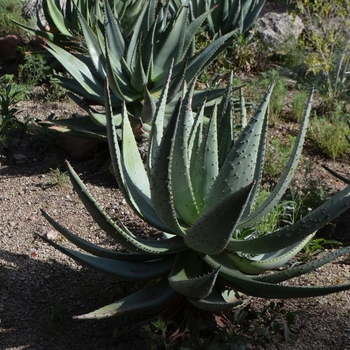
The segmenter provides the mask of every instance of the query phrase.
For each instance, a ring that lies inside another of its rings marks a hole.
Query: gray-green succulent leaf
[[[122,315],[150,311],[154,312],[169,304],[173,300],[174,300],[177,294],[169,285],[166,280],[160,280],[160,281],[115,302],[87,314],[76,316],[73,318],[80,319],[99,319],[118,315]]]

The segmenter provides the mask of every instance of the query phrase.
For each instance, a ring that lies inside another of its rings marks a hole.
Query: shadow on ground
[[[111,349],[127,349],[122,343],[129,343],[128,349],[130,349],[130,339],[123,342],[119,336],[118,346],[112,333],[118,328],[122,331],[123,319],[112,318],[99,320],[75,320],[71,316],[88,312],[119,299],[122,292],[114,279],[96,272],[83,268],[79,271],[54,261],[44,262],[32,257],[0,250],[0,310],[0,349],[5,350],[14,348],[32,350],[46,349],[50,350]],[[132,342],[132,349],[143,348]]]

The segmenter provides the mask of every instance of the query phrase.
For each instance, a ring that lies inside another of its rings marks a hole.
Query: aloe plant
[[[42,0],[42,15],[37,7],[36,20],[36,29],[15,21],[19,26],[32,34],[32,35],[40,37],[62,47],[70,47],[71,50],[82,51],[82,46],[79,39],[82,35],[82,29],[78,18],[80,13],[84,18],[89,26],[94,28],[98,22],[96,19],[103,17],[103,9],[100,1],[88,0],[67,0],[62,8],[60,1],[54,0]],[[108,1],[114,13],[119,19],[123,28],[128,31],[131,31],[139,13],[146,3],[146,0],[118,0],[114,1]]]
[[[195,19],[210,9],[215,8],[215,10],[211,12],[203,25],[209,34],[211,38],[214,38],[228,33],[239,28],[239,34],[247,34],[254,24],[261,10],[265,3],[265,0],[191,0],[190,4],[191,12],[191,16]],[[181,0],[174,0],[173,3],[175,8],[184,2]]]
[[[230,309],[243,302],[243,295],[271,298],[290,298],[315,296],[350,289],[350,284],[317,287],[301,286],[290,286],[280,283],[313,270],[350,251],[350,247],[343,248],[311,262],[276,270],[278,266],[283,266],[303,248],[314,236],[317,229],[348,208],[350,201],[350,186],[296,223],[269,234],[264,233],[246,238],[239,238],[241,231],[248,227],[254,227],[255,222],[270,211],[279,201],[290,183],[301,154],[311,107],[311,94],[293,151],[283,174],[271,194],[257,209],[253,210],[261,179],[268,121],[268,106],[272,90],[271,86],[257,111],[247,123],[244,99],[241,93],[241,132],[236,136],[237,127],[232,114],[231,83],[219,105],[215,105],[209,123],[205,121],[203,104],[197,112],[193,112],[191,106],[194,89],[193,82],[174,108],[169,124],[165,122],[165,112],[170,84],[169,78],[162,91],[151,129],[146,167],[142,162],[132,130],[125,105],[123,111],[122,140],[119,146],[108,86],[105,88],[108,138],[114,171],[120,188],[130,206],[138,216],[163,233],[162,239],[156,240],[139,238],[121,223],[114,222],[101,208],[68,163],[69,174],[74,187],[86,208],[101,228],[128,251],[116,251],[99,247],[75,235],[63,227],[44,212],[45,217],[62,235],[87,253],[82,253],[65,247],[41,236],[47,242],[80,263],[113,275],[122,280],[139,281],[150,281],[147,287],[116,302],[76,318],[99,318],[145,310],[155,310],[170,303],[177,295],[181,295],[198,308],[211,311]]]
[[[142,123],[150,123],[170,65],[174,59],[172,82],[167,99],[168,111],[172,110],[185,80],[188,84],[209,65],[230,43],[235,33],[234,31],[212,41],[198,53],[194,51],[196,33],[212,10],[207,11],[191,21],[188,1],[174,12],[170,10],[169,2],[165,1],[165,6],[158,0],[152,0],[140,8],[140,12],[130,31],[122,26],[119,14],[111,9],[108,1],[104,0],[103,5],[95,19],[94,26],[76,7],[74,13],[78,19],[84,39],[83,43],[86,47],[87,54],[70,50],[70,46],[63,47],[47,37],[48,50],[65,68],[70,74],[69,78],[58,76],[61,85],[70,91],[73,99],[90,114],[88,118],[46,121],[41,124],[50,126],[55,125],[57,130],[88,137],[93,136],[104,140],[106,136],[106,123],[105,114],[96,112],[95,105],[104,105],[104,81],[108,76],[112,93],[111,98],[115,119],[121,123],[121,106],[125,100],[136,133],[143,132]],[[224,89],[216,89],[207,93],[207,102],[221,97]],[[202,100],[203,92],[194,93],[193,108],[197,108]],[[65,18],[60,15],[60,19],[55,21],[57,27]],[[53,0],[46,0],[54,8]],[[63,22],[60,27],[65,28]]]

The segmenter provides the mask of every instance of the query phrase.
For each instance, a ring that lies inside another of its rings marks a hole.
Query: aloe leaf
[[[248,299],[243,299],[241,295],[237,292],[233,290],[226,291],[222,293],[219,292],[214,289],[211,294],[207,297],[198,299],[192,298],[188,298],[189,302],[198,308],[204,310],[211,312],[220,312],[226,310],[230,310],[247,302]]]
[[[283,249],[279,251],[255,256],[253,258],[240,256],[233,252],[228,257],[232,262],[235,267],[242,272],[246,274],[253,275],[262,273],[268,270],[271,270],[283,265],[286,263],[304,248],[307,243],[314,237],[315,233],[313,233],[305,238],[289,247]]]
[[[112,121],[112,114],[109,96],[108,86],[106,84],[106,105],[107,131],[109,146],[113,168],[120,188],[129,204],[137,214],[147,222],[162,231],[169,231],[168,226],[163,223],[159,218],[153,206],[150,196],[150,186],[146,171],[143,164],[127,114],[125,106],[123,108],[122,140],[123,148],[121,152],[118,139],[116,132],[115,126]]]
[[[191,180],[196,201],[197,204],[200,210],[203,206],[204,194],[203,190],[204,184],[204,177],[202,177],[203,169],[203,164],[204,162],[206,149],[204,143],[203,136],[204,111],[206,100],[203,100],[203,104],[197,111],[189,138],[188,147],[190,152],[189,157],[191,165],[190,170]]]
[[[185,36],[186,28],[187,26],[188,8],[184,5],[170,23],[168,25],[168,29],[165,33],[165,41],[162,40],[156,43],[156,48],[157,54],[154,61],[154,76],[156,77],[166,71],[171,62],[173,58],[177,61],[177,57],[181,52],[183,47]]]
[[[269,196],[261,206],[247,217],[240,222],[240,226],[246,226],[256,221],[271,211],[274,206],[277,205],[280,200],[287,189],[292,179],[297,168],[298,163],[300,158],[306,134],[311,108],[312,99],[313,93],[313,89],[310,94],[307,106],[301,126],[291,155],[283,173],[280,178],[278,182]]]
[[[168,176],[169,162],[169,156],[172,144],[173,132],[179,113],[181,103],[178,103],[168,124],[164,131],[158,151],[153,157],[152,167],[150,179],[151,196],[154,207],[160,219],[168,225],[171,229],[169,232],[173,233],[181,237],[184,237],[186,231],[181,226],[178,220],[174,206],[173,195],[169,188],[169,184],[170,180]],[[155,118],[157,119],[159,115],[157,112]],[[156,121],[153,125],[157,125]]]
[[[167,103],[168,103],[174,99],[175,97],[180,91],[183,88],[184,84],[185,73],[187,68],[187,59],[185,59],[182,63],[180,71],[174,76],[172,77],[170,85],[167,99]]]
[[[121,25],[118,19],[114,16],[112,12],[108,0],[104,1],[105,13],[105,28],[108,46],[111,51],[119,62],[125,53],[125,42]]]
[[[192,20],[190,20],[188,25],[186,29],[186,31],[184,43],[182,49],[177,52],[181,55],[179,55],[176,61],[177,62],[179,62],[185,59],[187,53],[193,43],[196,34],[203,23],[209,15],[214,9],[214,8],[207,11],[205,12],[196,18]]]
[[[203,200],[207,197],[215,180],[219,173],[219,148],[218,144],[219,142],[217,130],[218,130],[217,109],[215,104],[214,106],[214,110],[212,115],[210,119],[209,125],[207,126],[205,136],[203,142],[203,148],[206,150],[205,155],[205,159],[203,159],[203,170],[202,177],[204,178],[204,182],[205,186],[202,188]]]
[[[121,103],[126,102],[132,102],[140,98],[140,95],[134,91],[131,90],[130,85],[131,85],[129,81],[131,77],[122,72],[122,68],[118,71],[114,71],[114,68],[118,68],[119,64],[113,64],[117,60],[112,53],[107,51],[106,50],[107,64],[107,74],[109,86],[114,94],[121,102]],[[109,98],[111,99],[111,95]]]
[[[218,254],[225,249],[232,235],[244,209],[252,187],[252,183],[225,198],[212,208],[200,216],[196,222],[188,229],[185,238],[185,244],[190,248],[198,252],[209,254]]]
[[[124,57],[126,57],[126,61],[129,66],[133,67],[134,65],[135,52],[136,52],[139,42],[140,38],[142,37],[141,33],[146,33],[148,32],[148,28],[144,28],[143,26],[143,22],[145,19],[148,8],[152,5],[151,4],[150,2],[149,5],[143,7],[142,11],[141,11],[133,29],[133,32],[129,42],[128,43],[127,52],[124,52],[123,58]],[[154,48],[150,48],[148,49],[152,49]]]
[[[97,319],[126,314],[139,313],[143,311],[150,311],[155,312],[168,304],[178,295],[171,289],[166,280],[162,280],[141,290],[104,307],[84,315],[75,316],[76,319]]]
[[[145,253],[158,254],[172,254],[187,249],[180,237],[173,237],[161,240],[154,240],[142,239],[135,237],[121,222],[117,226],[110,217],[100,207],[80,179],[71,166],[67,162],[68,172],[74,188],[85,207],[98,225],[103,230],[126,248],[132,251],[139,250]]]
[[[219,172],[218,147],[217,120],[217,109],[214,105],[214,111],[210,119],[209,125],[205,129],[206,131],[204,137],[201,135],[198,136],[203,140],[197,152],[197,148],[191,151],[198,153],[192,167],[191,177],[197,204],[200,209],[203,207],[204,200],[208,194]],[[199,117],[203,123],[203,115],[197,115],[197,119]],[[202,130],[201,126],[200,130]]]
[[[118,97],[121,94],[121,101],[126,102],[133,103],[138,100],[142,98],[142,94],[143,90],[137,92],[131,85],[131,78],[134,73],[130,67],[127,64],[124,58],[121,59],[121,71],[115,71],[114,68],[116,67],[114,63],[116,59],[111,53],[106,56],[108,57],[107,72],[108,77],[111,81],[111,85],[112,91],[116,93]]]
[[[238,226],[240,226],[242,222],[250,213],[256,201],[256,198],[260,188],[263,171],[264,162],[264,158],[266,145],[268,125],[268,108],[266,112],[266,116],[265,116],[261,132],[261,134],[258,146],[257,153],[255,169],[253,178],[255,183],[250,196],[248,200],[247,205],[241,219],[241,221]]]
[[[212,292],[220,268],[210,272],[205,271],[206,266],[201,258],[194,252],[190,250],[187,250],[176,255],[175,262],[168,278],[169,284],[172,288],[180,294],[193,298],[205,298]]]
[[[154,259],[160,258],[156,255],[151,254],[136,252],[123,252],[100,247],[92,243],[81,238],[74,234],[58,223],[45,212],[46,211],[40,210],[48,222],[59,232],[66,238],[71,242],[88,253],[105,258],[114,259],[125,261],[142,261]],[[40,234],[37,235],[41,236]]]
[[[150,198],[150,187],[149,182],[145,168],[135,140],[125,108],[124,108],[122,128],[122,148],[120,152],[116,151],[117,157],[118,166],[120,170],[115,169],[115,172],[119,174],[118,178],[120,187],[123,186],[126,196],[133,205],[139,215],[149,222],[158,223],[157,227],[167,230],[165,226],[161,224],[153,208],[152,202]],[[115,139],[114,145],[115,149],[118,147],[118,141]],[[148,209],[146,213],[146,208]]]
[[[134,249],[127,253],[119,251],[104,248],[100,247],[81,238],[69,231],[64,227],[62,226],[43,210],[41,211],[47,221],[59,232],[71,242],[78,247],[91,254],[105,258],[122,260],[131,261],[142,261],[151,259],[153,257],[154,259],[154,252],[134,251],[136,247],[130,246]],[[160,253],[156,256],[168,255],[173,253],[177,250],[174,244],[174,237],[170,237],[162,240],[162,242],[165,243],[164,247],[168,244],[169,250],[165,249]],[[130,245],[130,243],[124,244],[122,245],[125,246]],[[175,251],[171,253],[172,248],[175,248]],[[125,236],[129,233],[125,230]],[[151,248],[153,244],[149,244],[149,248]],[[120,243],[121,239],[115,241]],[[133,241],[133,238],[130,238],[131,242]],[[181,242],[178,242],[180,247]],[[161,247],[157,244],[159,249]]]
[[[89,89],[93,93],[89,93],[76,79],[58,76],[59,81],[59,85],[63,86],[63,87],[71,92],[67,94],[71,97],[71,96],[76,94],[82,97],[88,101],[94,101],[94,104],[103,104],[103,90],[93,82],[95,81],[90,81],[86,79],[85,83],[89,84],[93,90]],[[116,102],[116,96],[113,101]],[[87,104],[85,101],[85,107]]]
[[[325,165],[322,165],[325,170],[326,170],[335,177],[340,180],[349,185],[350,185],[350,179],[347,178],[336,172]]]
[[[135,63],[136,63],[136,67],[135,65],[134,70],[132,73],[130,83],[131,81],[131,85],[136,91],[140,92],[143,92],[146,87],[147,87],[148,79],[147,75],[144,70],[144,68],[142,62],[142,54],[141,49],[138,56],[138,58]]]
[[[238,271],[227,258],[226,252],[219,255],[211,256],[205,256],[204,259],[212,268],[220,267],[220,276],[224,279],[237,290],[248,295],[267,298],[275,298],[282,299],[293,298],[312,297],[319,296],[344,290],[350,289],[350,284],[346,284],[331,286],[315,286],[311,287],[301,286],[296,287],[294,286],[281,285],[257,281],[250,277]]]
[[[281,271],[263,275],[253,277],[256,281],[271,283],[279,283],[290,279],[296,277],[303,275],[315,270],[320,267],[350,252],[350,246],[338,249],[331,253],[327,254],[317,259],[314,259],[306,263],[301,264],[293,267],[287,268]]]
[[[65,132],[76,131],[81,133],[79,134],[96,134],[101,140],[105,141],[106,137],[106,130],[102,127],[93,122],[89,116],[74,118],[55,120],[47,120],[38,122],[39,125],[51,127],[56,126],[62,126],[61,131]]]
[[[223,24],[221,27],[221,32],[223,33],[227,33],[233,30],[234,28],[239,27],[239,32],[241,33],[242,32],[242,28],[244,16],[242,16],[242,0],[238,0],[233,2],[235,3],[229,7],[227,3],[227,7],[222,11],[225,13],[225,18],[222,22]],[[216,18],[216,23],[220,23],[220,18]],[[248,3],[251,1],[249,0],[245,0],[244,3]]]
[[[243,23],[243,32],[246,33],[255,23],[262,9],[265,4],[266,0],[262,0],[258,1],[253,1],[253,3],[250,8],[249,12],[244,14],[245,17]]]
[[[219,168],[221,168],[231,149],[233,145],[235,133],[234,131],[233,122],[234,119],[233,112],[232,90],[233,74],[231,71],[229,83],[226,89],[222,99],[218,107],[218,140],[219,162]]]
[[[233,33],[229,33],[217,39],[212,42],[204,49],[198,53],[193,57],[190,58],[188,65],[185,78],[186,82],[190,82],[204,70],[213,60],[220,53],[231,44],[229,39],[235,34]]]
[[[242,87],[240,87],[239,90],[240,109],[241,117],[241,123],[243,128],[245,128],[247,124],[247,113],[245,101],[243,93]]]
[[[96,113],[92,112],[91,108],[89,111],[89,113],[90,117],[93,122],[103,128],[103,129],[106,134],[106,125],[107,123],[106,118],[106,114]],[[116,126],[120,126],[122,123],[122,116],[120,112],[119,114],[117,114],[113,115],[113,122]]]
[[[191,225],[198,216],[199,212],[191,182],[190,173],[188,145],[188,138],[190,134],[192,116],[191,103],[191,96],[194,89],[194,85],[193,83],[185,96],[175,128],[172,146],[170,153],[170,164],[169,171],[171,178],[171,182],[170,184],[174,202],[175,209],[180,218],[181,221],[187,225]]]
[[[18,26],[26,31],[35,37],[40,37],[44,39],[45,39],[51,43],[57,44],[57,45],[65,39],[66,37],[59,34],[53,34],[53,33],[42,30],[40,30],[34,29],[28,26],[16,21],[12,19],[11,20],[12,22],[18,25]]]
[[[149,82],[154,81],[154,53],[155,55],[154,49],[156,37],[155,36],[155,32],[157,28],[156,22],[155,21],[148,32],[147,32],[145,37],[143,37],[143,35],[139,37],[139,41],[141,49],[141,55],[143,67],[144,67],[146,72],[147,78]]]
[[[86,21],[80,13],[81,12],[77,11],[79,20],[83,31],[86,45],[89,51],[90,56],[96,70],[102,78],[106,77],[106,61],[99,42],[95,34],[89,26]]]
[[[72,55],[65,50],[56,45],[52,43],[47,44],[51,47],[46,49],[67,69],[67,70],[74,78],[90,95],[96,97],[98,100],[100,94],[97,92],[104,88],[99,81],[95,79],[91,72],[89,67],[84,64],[83,62]]]
[[[145,123],[148,123],[152,121],[155,114],[156,108],[156,102],[155,100],[149,92],[146,86],[145,85],[144,92],[144,101],[143,105],[142,110],[139,116],[140,120]]]
[[[261,133],[267,117],[266,113],[271,95],[273,87],[272,85],[266,94],[264,99],[256,113],[250,120],[248,124],[234,144],[223,165],[208,195],[205,200],[204,211],[222,199],[222,197],[229,193],[233,193],[241,188],[246,186],[254,180],[254,175],[256,175],[256,164],[259,153],[259,147],[261,139]]]
[[[350,185],[332,198],[314,210],[296,223],[264,236],[252,239],[242,240],[231,239],[227,247],[230,250],[243,252],[251,254],[261,254],[279,250],[291,245],[313,233],[323,226],[348,209],[350,205]]]
[[[154,260],[138,262],[136,261],[124,261],[112,259],[93,256],[78,252],[62,246],[50,240],[44,236],[40,235],[40,238],[55,248],[79,263],[107,274],[118,277],[120,279],[126,281],[144,281],[161,277],[168,274],[170,271],[175,258],[171,256]]]
[[[106,142],[106,137],[105,133],[101,133],[87,130],[75,130],[65,126],[55,125],[56,124],[51,124],[50,129],[53,130],[63,133],[69,134],[71,136],[81,138],[85,138],[90,140],[93,139],[97,141]],[[42,122],[41,125],[46,126],[45,122]]]
[[[47,0],[46,2],[50,16],[52,19],[56,27],[60,32],[61,34],[65,35],[70,38],[73,38],[73,36],[69,30],[67,29],[71,26],[66,16],[63,16],[63,14],[60,9],[60,8],[57,7],[57,3],[55,1]]]
[[[172,72],[173,64],[171,64],[167,75],[167,79],[165,80],[163,88],[157,104],[154,118],[152,120],[152,126],[150,134],[150,138],[148,152],[148,156],[147,165],[148,175],[151,182],[152,176],[152,171],[154,168],[154,163],[156,159],[160,146],[162,140],[163,132],[165,125],[165,111],[167,103],[169,89]]]

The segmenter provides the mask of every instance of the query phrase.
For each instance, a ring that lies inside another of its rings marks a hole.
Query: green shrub
[[[329,121],[329,117],[321,117],[319,118],[313,118],[310,123],[309,136],[312,141],[317,145],[324,155],[328,157],[333,160],[346,155],[350,153],[350,145],[346,138],[346,135],[349,135],[349,126],[346,121],[346,120],[339,118],[334,119],[333,121]]]
[[[292,119],[298,122],[300,122],[302,119],[304,107],[308,97],[308,94],[304,91],[298,91],[297,93],[293,95],[292,106],[292,112],[291,110],[292,115]]]
[[[8,34],[17,33],[22,35],[28,33],[24,30],[19,28],[17,24],[11,20],[15,20],[21,22],[25,21],[23,18],[22,13],[23,1],[19,0],[0,0],[0,34]]]
[[[301,15],[305,24],[304,35],[300,39],[300,44],[306,55],[305,62],[308,67],[308,73],[312,74],[319,77],[319,85],[317,86],[324,95],[325,104],[331,111],[333,108],[333,103],[347,91],[349,87],[349,80],[347,74],[350,57],[349,53],[350,49],[350,40],[349,35],[350,25],[349,21],[350,11],[350,0],[344,0],[316,1],[310,0],[293,0],[296,5],[297,13]]]

